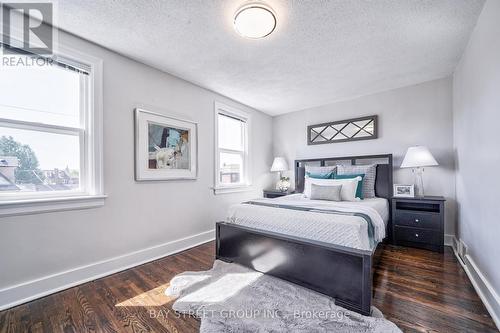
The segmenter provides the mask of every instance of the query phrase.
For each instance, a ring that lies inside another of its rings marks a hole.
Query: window
[[[248,138],[249,116],[243,112],[217,102],[215,104],[215,127],[216,131],[215,140],[216,151],[215,180],[215,193],[219,192],[241,190],[250,185],[249,175]]]
[[[17,213],[16,206],[22,207],[19,212],[26,213],[37,211],[41,198],[44,203],[42,211],[58,210],[57,206],[49,207],[46,202],[64,199],[66,203],[60,205],[61,210],[71,201],[70,208],[79,208],[78,200],[85,207],[93,206],[91,199],[102,198],[101,117],[101,61],[84,55],[86,62],[79,62],[61,55],[51,62],[38,65],[25,66],[30,55],[8,55],[19,59],[16,66],[1,66],[0,71],[0,148],[0,216]]]

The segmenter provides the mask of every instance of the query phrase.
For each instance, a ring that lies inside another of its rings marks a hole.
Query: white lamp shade
[[[400,168],[413,168],[431,166],[435,166],[439,165],[438,163],[430,152],[428,148],[424,146],[416,146],[408,148],[408,149]]]
[[[271,172],[279,172],[288,170],[288,166],[286,161],[285,158],[281,157],[275,157],[271,168]]]

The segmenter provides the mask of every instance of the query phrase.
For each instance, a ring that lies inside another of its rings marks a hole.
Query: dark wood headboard
[[[305,165],[318,166],[324,166],[341,164],[346,165],[363,165],[376,164],[377,166],[375,190],[376,196],[390,200],[393,194],[393,158],[392,154],[385,154],[381,155],[352,156],[342,157],[318,158],[311,159],[295,160],[295,192],[303,192],[304,188],[305,170]]]

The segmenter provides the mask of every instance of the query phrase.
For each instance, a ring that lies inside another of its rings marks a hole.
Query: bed
[[[335,298],[337,304],[365,315],[370,315],[372,295],[372,267],[378,256],[379,243],[390,237],[390,199],[392,195],[392,154],[299,160],[295,161],[295,187],[297,194],[274,199],[259,199],[233,206],[228,213],[228,220],[216,223],[216,259],[237,263],[261,272],[281,278]],[[361,165],[376,164],[375,198],[363,200],[359,202],[327,202],[320,200],[304,199],[305,167],[310,165],[325,166],[337,164]]]
[[[311,200],[300,193],[273,199],[258,199],[231,206],[228,212],[226,221],[235,224],[261,230],[285,234],[311,240],[363,250],[370,250],[386,237],[386,227],[389,216],[388,200],[384,198],[371,198],[356,202],[336,202],[321,200]]]

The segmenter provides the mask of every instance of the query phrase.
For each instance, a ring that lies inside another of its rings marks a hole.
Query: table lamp
[[[284,179],[284,177],[282,177],[282,172],[288,170],[288,166],[286,161],[285,158],[281,157],[275,157],[270,171],[273,172],[279,172],[279,180],[276,185],[276,189],[278,189],[284,192],[288,190],[289,184],[289,179]]]
[[[415,175],[416,196],[420,197],[424,197],[425,194],[424,187],[423,177],[424,167],[433,166],[438,166],[438,163],[430,152],[428,148],[424,146],[414,146],[408,148],[400,168],[412,168]]]

